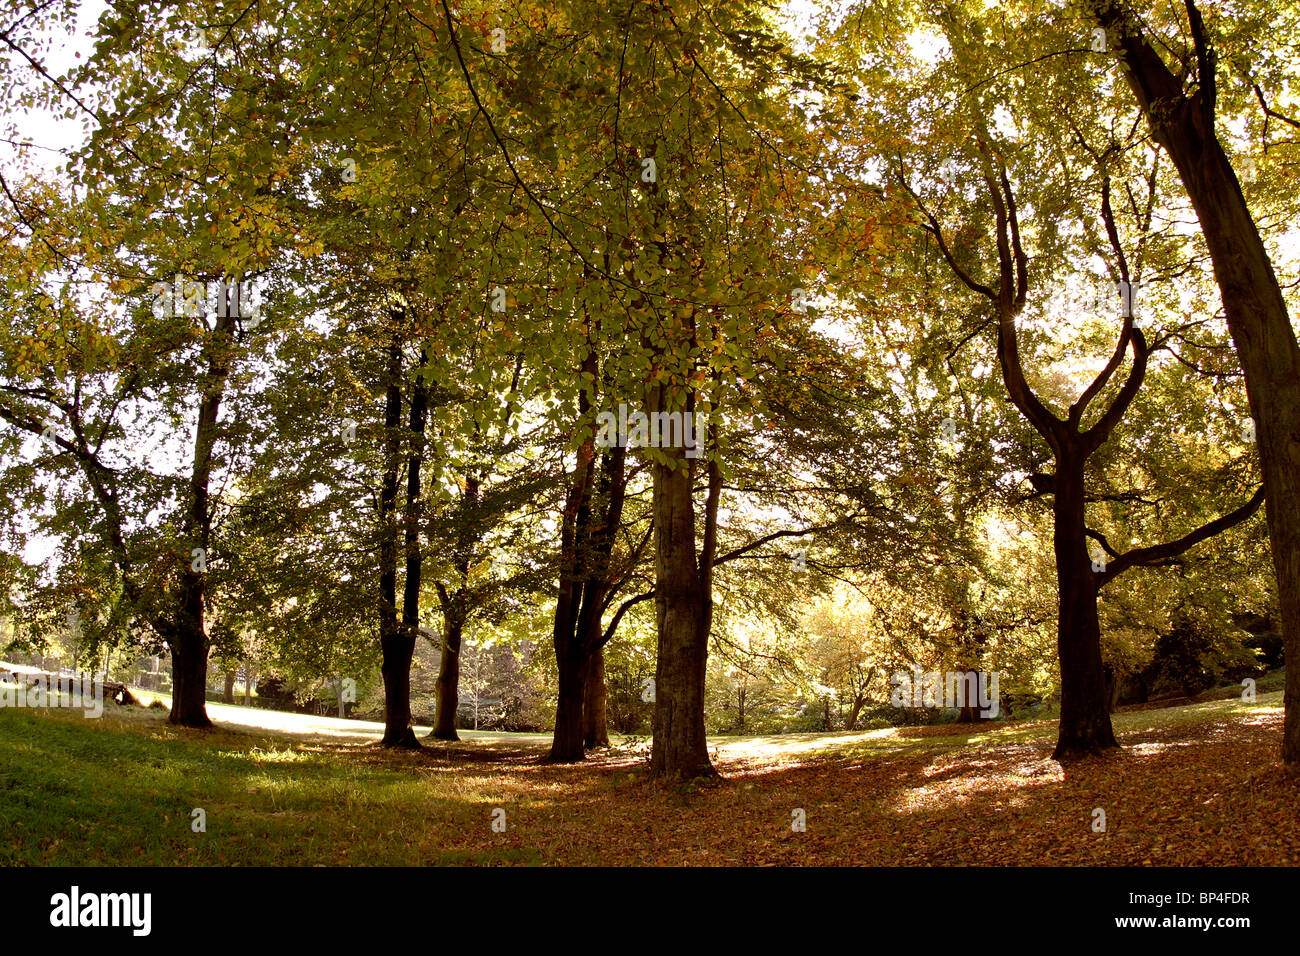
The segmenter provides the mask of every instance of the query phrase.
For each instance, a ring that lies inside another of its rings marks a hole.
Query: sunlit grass
[[[287,748],[281,743],[221,730],[209,732],[179,731],[165,723],[164,712],[127,708],[93,721],[55,710],[0,711],[0,830],[7,836],[0,848],[0,862],[12,864],[75,865],[96,864],[172,864],[315,865],[383,863],[412,865],[464,862],[463,854],[443,853],[431,837],[439,827],[483,826],[489,798],[469,781],[444,774],[412,773],[384,762],[364,763],[339,754]],[[207,833],[192,832],[193,809],[206,810]]]
[[[938,752],[1008,745],[1052,745],[1057,733],[1057,715],[1040,719],[976,724],[949,724],[926,727],[895,727],[855,733],[806,734],[787,737],[736,738],[729,741],[723,750],[748,751],[757,747],[773,756],[861,758],[924,749]],[[1112,724],[1122,746],[1124,736],[1217,720],[1246,712],[1282,712],[1282,691],[1259,694],[1254,702],[1244,702],[1237,698],[1112,715]]]

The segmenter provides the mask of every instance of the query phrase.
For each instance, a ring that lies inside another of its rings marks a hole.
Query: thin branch
[[[957,263],[944,238],[938,222],[907,182],[905,172],[900,165],[899,180],[904,189],[912,198],[918,208],[928,221],[922,228],[933,235],[945,260],[949,267],[963,284],[992,301],[997,302],[996,293],[989,287],[975,280]]]
[[[1216,64],[1217,57],[1208,40],[1202,17],[1193,0],[1185,0],[1185,5],[1193,38],[1197,64],[1197,76],[1200,89],[1202,114],[1209,128],[1213,129],[1217,97]]]

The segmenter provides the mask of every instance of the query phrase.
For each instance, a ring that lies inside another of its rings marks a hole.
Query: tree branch
[[[1174,541],[1126,552],[1108,565],[1107,570],[1099,574],[1098,589],[1103,587],[1124,571],[1135,566],[1149,566],[1179,556],[1195,545],[1243,522],[1253,515],[1266,498],[1262,484],[1248,501],[1233,511],[1210,522]]]

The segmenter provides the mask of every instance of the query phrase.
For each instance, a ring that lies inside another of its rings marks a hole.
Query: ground
[[[351,864],[726,864],[777,865],[1094,864],[1107,865],[1300,864],[1299,783],[1280,768],[1281,694],[1272,692],[1249,704],[1234,700],[1115,715],[1122,753],[1062,767],[1052,760],[1053,721],[740,738],[712,740],[723,783],[709,787],[662,787],[646,778],[644,741],[624,741],[578,766],[542,766],[547,735],[466,733],[461,744],[433,744],[423,753],[390,753],[374,746],[380,725],[210,704],[215,731],[181,731],[167,724],[163,710],[108,705],[103,719],[89,720],[71,710],[0,710],[0,864]],[[492,831],[493,810],[505,810],[505,832]],[[205,811],[206,832],[193,832],[193,810]],[[801,809],[807,830],[791,829]]]

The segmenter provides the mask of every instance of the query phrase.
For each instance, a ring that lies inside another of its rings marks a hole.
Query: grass
[[[1134,863],[1263,862],[1300,863],[1300,816],[1294,812],[1297,784],[1277,767],[1282,695],[1273,692],[1251,704],[1228,700],[1114,716],[1125,753],[1063,769],[1049,758],[1056,727],[1050,720],[716,740],[715,758],[727,781],[712,789],[658,787],[645,779],[643,752],[617,747],[578,767],[540,766],[544,736],[492,734],[411,754],[385,752],[358,739],[341,742],[315,733],[321,719],[305,717],[301,734],[226,726],[202,732],[173,729],[162,710],[109,705],[98,721],[67,710],[0,710],[0,861],[10,865],[391,865],[605,863]],[[1112,822],[1107,834],[1090,831],[1092,809],[1105,806]],[[793,807],[807,810],[808,832],[795,834],[789,827]],[[492,810],[506,809],[507,832],[492,832]],[[206,833],[190,828],[196,807],[206,812]]]
[[[63,711],[7,711],[0,714],[0,828],[6,835],[0,858],[6,864],[84,865],[89,864],[156,865],[160,864],[303,865],[375,862],[378,847],[386,864],[417,865],[490,861],[484,853],[440,852],[436,845],[403,839],[415,820],[424,832],[463,825],[486,814],[491,797],[462,780],[405,772],[401,766],[303,747],[273,738],[228,731],[189,732],[170,727],[162,710],[123,708],[98,720],[84,720]],[[492,861],[532,862],[526,851],[492,855]],[[206,833],[192,831],[193,809],[206,811]]]

